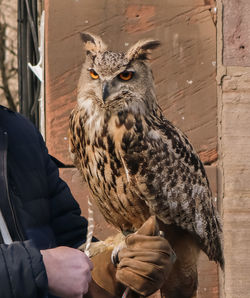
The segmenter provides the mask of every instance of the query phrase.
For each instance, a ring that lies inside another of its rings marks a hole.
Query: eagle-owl
[[[140,40],[125,53],[118,53],[107,50],[106,46],[100,38],[88,33],[82,33],[81,37],[85,45],[86,59],[83,65],[79,82],[77,104],[70,117],[70,147],[76,166],[81,172],[89,187],[95,201],[106,220],[124,233],[130,233],[135,231],[152,215],[156,215],[161,223],[161,227],[176,253],[177,259],[170,276],[162,289],[162,297],[193,297],[197,286],[197,278],[196,265],[198,253],[200,248],[208,255],[209,259],[216,261],[223,267],[223,257],[221,239],[222,230],[218,214],[213,204],[208,181],[203,165],[192,146],[185,135],[165,118],[157,102],[152,71],[147,61],[151,50],[159,46],[160,42],[153,40]]]

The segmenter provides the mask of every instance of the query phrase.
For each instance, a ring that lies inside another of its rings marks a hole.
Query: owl
[[[203,165],[194,149],[185,135],[165,118],[157,101],[152,71],[148,63],[150,52],[160,45],[159,41],[153,40],[140,40],[125,53],[110,52],[100,38],[89,33],[81,33],[86,52],[86,58],[82,68],[78,88],[77,104],[70,116],[70,149],[75,163],[88,185],[94,200],[107,222],[110,223],[124,234],[133,233],[152,215],[156,215],[160,224],[160,228],[165,232],[165,236],[172,246],[177,256],[177,260],[171,273],[162,289],[162,297],[193,297],[197,287],[197,275],[196,264],[200,249],[204,251],[210,259],[217,262],[223,267],[224,262],[222,248],[222,229],[219,217],[213,202],[208,180]]]

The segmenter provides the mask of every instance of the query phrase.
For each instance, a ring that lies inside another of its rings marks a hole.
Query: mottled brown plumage
[[[178,129],[165,119],[160,108],[157,103],[154,88],[152,73],[146,61],[150,50],[158,46],[159,42],[152,40],[146,40],[140,41],[125,53],[116,53],[107,51],[105,44],[97,37],[86,33],[82,35],[86,50],[86,60],[84,64],[79,82],[78,102],[70,117],[70,147],[75,163],[87,182],[96,203],[107,221],[119,229],[124,233],[136,231],[151,214],[155,214],[161,222],[167,238],[177,253],[177,261],[172,274],[164,287],[163,292],[170,297],[191,297],[197,285],[196,263],[199,249],[203,250],[211,260],[218,261],[223,268],[223,257],[221,239],[221,226],[218,214],[213,204],[209,185],[203,165],[186,136]]]

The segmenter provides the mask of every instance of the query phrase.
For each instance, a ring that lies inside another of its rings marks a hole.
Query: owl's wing
[[[136,117],[134,127],[128,131],[124,133],[121,145],[121,155],[123,159],[131,180],[131,184],[136,188],[140,196],[148,205],[152,213],[156,214],[165,224],[174,224],[196,235],[200,241],[201,247],[212,260],[223,262],[221,243],[221,226],[217,212],[213,204],[211,193],[205,171],[203,165],[184,134],[170,123],[162,117],[155,117],[151,116],[150,118]]]

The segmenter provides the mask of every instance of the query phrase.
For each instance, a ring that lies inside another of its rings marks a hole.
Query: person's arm
[[[9,245],[1,244],[0,247],[0,297],[9,298],[15,297],[16,298],[36,298],[45,297],[48,291],[47,284],[47,277],[44,265],[40,251],[33,245],[32,241],[26,241],[22,242],[15,242]]]
[[[44,142],[40,135],[40,143],[47,174],[51,215],[51,226],[53,230],[56,240],[58,246],[67,246],[76,248],[82,244],[86,241],[87,227],[88,224],[86,219],[81,216],[81,211],[79,205],[73,196],[68,186],[59,176],[59,171],[56,165],[49,156],[48,151]]]
[[[88,257],[82,252],[76,249],[80,245],[85,242],[87,231],[87,220],[80,216],[81,212],[79,205],[73,197],[68,186],[59,176],[59,172],[57,166],[50,157],[44,142],[40,136],[40,143],[46,169],[48,185],[50,205],[51,215],[51,226],[53,230],[58,247],[41,251],[47,274],[49,291],[53,295],[70,298],[70,297],[79,298],[88,291],[88,287],[91,280],[91,276],[92,264]]]
[[[59,247],[40,251],[33,245],[32,241],[17,242],[9,245],[0,244],[0,297],[9,298],[43,298],[47,296],[48,292],[59,297],[71,298],[81,298],[87,292],[91,278],[92,263],[84,253],[76,249],[65,247]]]

